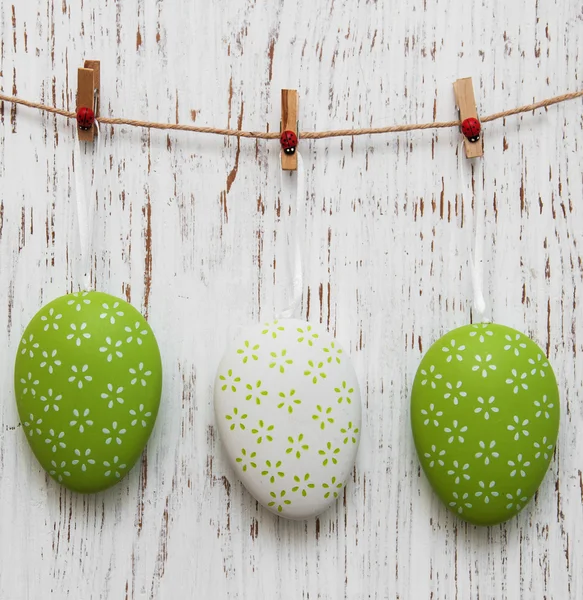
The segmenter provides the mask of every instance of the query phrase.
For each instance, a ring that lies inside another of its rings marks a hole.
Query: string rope
[[[265,139],[279,139],[280,134],[276,132],[258,132],[181,124],[163,123],[111,117],[96,117],[99,123],[111,125],[123,125],[153,129],[184,131],[242,138]],[[459,127],[462,123],[458,120],[451,121],[396,125],[376,128],[330,130],[326,131],[300,132],[299,137],[305,139],[318,139],[349,136],[369,135],[410,131]],[[519,114],[530,112],[556,104],[583,97],[583,89],[553,97],[515,108],[485,116],[480,118],[482,123],[490,122]],[[71,119],[77,118],[75,112],[21,99],[17,97],[0,93],[0,100],[59,115]]]
[[[295,205],[292,209],[292,219],[291,232],[288,238],[288,257],[290,260],[290,273],[292,273],[292,292],[290,300],[286,308],[277,315],[277,318],[292,318],[301,304],[303,293],[303,267],[301,243],[299,231],[303,221],[303,209],[305,202],[305,172],[303,160],[301,154],[296,151],[297,157],[296,186],[296,198]],[[280,178],[283,179],[283,170],[280,168]],[[293,260],[290,258],[293,252]]]

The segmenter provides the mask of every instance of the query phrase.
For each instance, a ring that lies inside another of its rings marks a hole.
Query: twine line
[[[164,130],[184,131],[242,138],[263,139],[279,139],[279,132],[258,132],[181,124],[163,123],[111,117],[97,117],[96,121],[103,124],[112,125],[124,125],[135,127]],[[458,120],[450,121],[396,125],[374,128],[329,130],[325,131],[307,131],[299,133],[299,137],[305,139],[318,139],[351,136],[369,135],[410,131],[459,127],[462,123]],[[480,118],[481,123],[486,123],[512,116],[533,111],[571,100],[583,97],[583,89],[553,97],[515,108],[485,116]],[[0,100],[55,114],[71,119],[76,119],[76,113],[74,112],[0,93]]]

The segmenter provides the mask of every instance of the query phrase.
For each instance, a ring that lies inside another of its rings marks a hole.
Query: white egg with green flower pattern
[[[306,519],[321,513],[341,495],[353,466],[359,442],[361,426],[361,406],[358,382],[349,357],[334,338],[321,326],[294,319],[284,319],[251,328],[242,333],[226,352],[219,367],[215,384],[215,413],[220,435],[230,462],[249,492],[264,506],[277,515],[292,519]]]

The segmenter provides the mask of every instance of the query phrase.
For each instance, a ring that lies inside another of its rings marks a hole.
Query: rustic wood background
[[[536,497],[518,518],[499,527],[477,528],[457,520],[439,503],[421,472],[410,434],[408,407],[412,379],[423,352],[440,335],[471,320],[472,198],[460,167],[457,130],[302,142],[307,178],[303,317],[325,323],[351,352],[363,391],[363,437],[353,477],[338,505],[309,523],[285,522],[266,512],[245,492],[227,463],[214,427],[212,392],[216,366],[227,343],[241,326],[273,316],[290,286],[283,241],[294,191],[293,176],[280,174],[277,143],[104,127],[101,150],[88,146],[79,165],[74,165],[74,125],[61,118],[0,103],[0,321],[0,348],[0,585],[1,599],[372,598],[456,599],[579,598],[583,597],[583,404],[582,399],[583,303],[583,102],[573,102],[487,125],[483,174],[473,173],[486,202],[486,287],[491,318],[529,333],[546,350],[555,368],[562,396],[561,437],[550,469]],[[473,74],[480,111],[485,114],[582,87],[583,12],[580,0],[493,1],[249,0],[237,2],[193,0],[0,0],[0,85],[5,92],[74,109],[77,68],[86,57],[102,60],[102,112],[117,116],[277,131],[281,87],[298,87],[302,130],[455,119],[452,81]],[[78,286],[74,167],[79,168],[89,195],[91,168],[95,169],[92,285],[126,298],[146,314],[160,342],[165,374],[161,414],[141,463],[118,487],[91,497],[66,492],[43,473],[27,446],[14,403],[12,377],[15,352],[24,327],[43,303]]]

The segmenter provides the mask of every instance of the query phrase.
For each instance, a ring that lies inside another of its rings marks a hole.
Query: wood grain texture
[[[226,462],[214,424],[212,393],[215,370],[227,343],[242,325],[269,317],[283,305],[290,281],[283,245],[296,175],[281,174],[278,143],[102,127],[100,144],[87,145],[80,166],[73,161],[74,122],[0,103],[0,312],[2,356],[0,376],[0,595],[3,599],[350,598],[481,599],[583,597],[583,407],[583,320],[581,316],[583,281],[583,102],[576,101],[484,127],[484,172],[476,168],[474,185],[484,193],[487,222],[486,286],[492,319],[525,331],[548,351],[563,397],[560,438],[551,467],[534,501],[512,522],[485,530],[466,525],[447,512],[432,492],[416,459],[409,426],[409,390],[423,351],[440,335],[471,320],[472,198],[460,170],[460,135],[456,130],[303,142],[301,149],[308,176],[304,236],[306,263],[302,316],[326,324],[352,354],[364,397],[363,437],[354,473],[341,502],[318,519],[305,523],[285,522],[261,509],[245,491]],[[277,130],[282,87],[299,89],[301,127],[310,129],[455,119],[452,81],[471,74],[481,115],[582,87],[583,14],[579,0],[465,2],[461,0],[378,2],[367,0],[278,1],[126,0],[0,0],[0,86],[7,92],[75,109],[76,69],[85,57],[101,60],[101,113],[148,119]],[[165,374],[161,412],[141,464],[113,490],[87,497],[65,491],[43,474],[26,443],[13,399],[12,370],[22,329],[43,303],[76,287],[79,244],[75,226],[75,168],[81,169],[87,187],[95,176],[92,281],[98,289],[125,297],[146,314],[160,343]]]
[[[297,90],[292,90],[282,89],[281,94],[282,117],[281,124],[281,131],[292,131],[297,137],[298,133],[297,119],[299,104]],[[297,154],[289,155],[282,151],[281,157],[282,170],[293,171],[297,170],[298,159]]]
[[[90,107],[94,112],[97,118],[99,114],[100,67],[100,62],[93,60],[85,60],[83,68],[79,68],[77,78],[76,111],[83,107]],[[89,142],[93,142],[97,131],[97,125],[93,125],[90,129],[83,129],[77,124],[77,134],[80,141]]]
[[[453,85],[456,104],[459,111],[459,118],[462,123],[469,118],[479,119],[478,118],[475,96],[471,77],[466,77],[455,81]],[[483,141],[481,137],[478,141],[471,142],[468,138],[464,139],[465,156],[469,159],[483,156]]]

